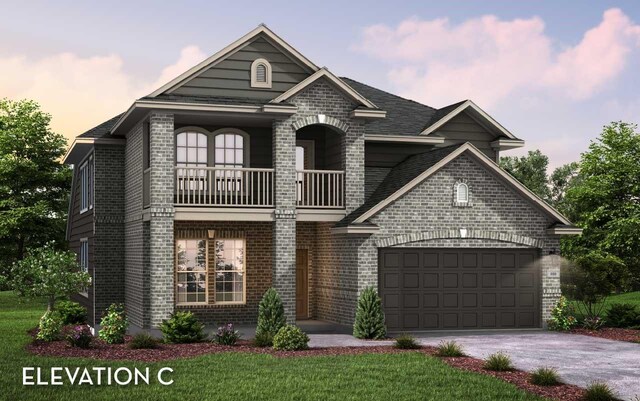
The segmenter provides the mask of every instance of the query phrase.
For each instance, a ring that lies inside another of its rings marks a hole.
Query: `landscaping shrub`
[[[290,351],[303,350],[308,348],[309,337],[299,328],[294,325],[286,325],[281,328],[273,338],[273,348],[277,350],[285,350]]]
[[[585,317],[582,323],[582,324],[585,329],[592,330],[598,330],[603,326],[604,322],[604,320],[597,316],[593,316],[595,317]]]
[[[624,303],[613,303],[610,307],[607,313],[606,325],[611,327],[628,328],[640,328],[640,308],[632,304]]]
[[[454,341],[442,341],[437,347],[436,355],[443,357],[460,357],[465,356],[462,348],[459,344]]]
[[[514,369],[510,357],[506,353],[502,352],[498,352],[491,355],[485,360],[484,364],[484,368],[488,370],[497,371],[509,371]]]
[[[38,331],[36,338],[43,341],[54,341],[60,339],[60,333],[62,329],[63,325],[60,316],[57,312],[51,311],[47,311],[41,318],[39,322]]]
[[[381,300],[374,287],[368,287],[363,291],[359,297],[353,330],[353,336],[362,339],[383,339],[386,335],[386,331],[384,315],[382,309]]]
[[[612,388],[608,384],[601,382],[595,381],[597,382],[593,382],[587,387],[584,398],[587,401],[613,401],[617,399],[616,395]]]
[[[286,325],[286,318],[284,312],[284,306],[279,295],[275,289],[269,288],[263,296],[259,304],[258,319],[256,330],[256,338],[261,335],[261,338],[266,339],[269,335],[272,339],[280,329]]]
[[[70,301],[61,301],[57,303],[55,308],[56,312],[60,315],[63,325],[85,325],[87,322],[87,310],[83,306],[76,302]]]
[[[177,311],[167,320],[163,320],[160,328],[161,328],[165,342],[170,343],[191,343],[198,342],[204,339],[205,337],[203,330],[204,326],[191,311]]]
[[[558,375],[557,370],[552,368],[541,367],[532,372],[530,380],[532,384],[543,386],[552,386],[560,384],[560,381]]]
[[[134,349],[152,349],[157,348],[158,340],[154,337],[148,333],[144,332],[139,332],[141,333],[135,334],[128,345],[129,348]]]
[[[258,346],[259,347],[269,347],[273,345],[273,337],[270,333],[264,332],[260,333],[256,333],[256,334],[253,341],[254,345]]]
[[[422,347],[416,342],[416,341],[414,337],[408,334],[403,334],[396,338],[395,342],[394,347],[400,349],[418,349]]]
[[[128,319],[125,312],[123,304],[115,303],[108,307],[104,315],[101,320],[101,328],[99,332],[99,337],[106,342],[110,344],[115,344],[124,343],[124,339],[128,326]]]
[[[90,347],[93,337],[89,326],[85,325],[68,325],[63,330],[63,336],[72,347],[76,347],[85,349]]]
[[[223,345],[235,345],[237,341],[241,336],[239,331],[235,330],[233,325],[234,324],[230,323],[220,327],[219,326],[215,335],[215,340],[218,344]]]
[[[551,312],[551,318],[548,322],[548,326],[549,330],[560,331],[569,331],[572,327],[576,325],[577,321],[574,315],[574,311],[572,307],[564,296],[562,295]]]

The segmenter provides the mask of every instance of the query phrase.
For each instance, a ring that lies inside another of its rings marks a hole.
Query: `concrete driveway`
[[[586,336],[542,331],[528,332],[438,335],[428,334],[416,334],[419,342],[425,345],[436,345],[444,340],[454,340],[463,346],[466,354],[478,358],[484,358],[497,351],[503,351],[510,355],[515,366],[520,370],[531,371],[539,367],[552,367],[557,369],[563,381],[583,387],[595,380],[605,381],[614,388],[621,398],[635,401],[636,396],[640,397],[640,344],[608,340]],[[363,346],[392,344],[392,341],[362,341],[345,334],[311,334],[310,347],[348,346]]]

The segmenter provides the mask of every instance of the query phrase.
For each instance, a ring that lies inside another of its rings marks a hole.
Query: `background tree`
[[[548,157],[538,150],[529,151],[527,156],[511,156],[501,157],[499,162],[500,166],[508,172],[529,189],[544,200],[549,201],[551,197],[547,172],[549,161]]]
[[[640,287],[640,136],[636,131],[636,125],[622,122],[616,122],[604,127],[601,137],[591,143],[587,151],[581,157],[579,177],[572,184],[567,191],[565,202],[570,205],[568,218],[584,229],[583,235],[564,239],[562,245],[564,255],[574,258],[594,250],[612,254],[622,259],[632,272],[635,288]]]
[[[63,136],[53,133],[50,128],[51,115],[41,111],[38,104],[30,100],[13,101],[6,99],[0,99],[0,273],[7,271],[14,261],[22,259],[27,249],[41,246],[52,239],[61,247],[65,246],[64,238],[71,170],[59,162],[66,149],[66,141]]]
[[[568,190],[579,178],[579,163],[575,162],[571,162],[555,169],[549,178],[550,190],[550,203],[562,213],[568,216],[573,213],[570,203],[566,201],[566,194]]]

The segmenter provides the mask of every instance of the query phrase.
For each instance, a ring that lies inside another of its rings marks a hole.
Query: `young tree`
[[[502,168],[508,172],[529,189],[544,200],[549,201],[551,197],[550,190],[548,184],[547,169],[549,161],[547,156],[543,154],[539,149],[534,151],[529,151],[527,156],[518,157],[514,156],[501,157],[499,163]]]
[[[636,289],[640,284],[640,136],[636,131],[636,125],[622,122],[615,122],[604,127],[601,136],[590,144],[588,151],[582,154],[579,177],[569,188],[566,195],[566,200],[570,205],[570,218],[578,225],[584,228],[583,235],[563,239],[563,250],[565,254],[575,257],[593,250],[598,250],[615,255],[624,261],[633,274]]]
[[[256,331],[256,335],[267,335],[273,338],[278,331],[287,324],[284,310],[284,306],[280,297],[276,290],[270,287],[263,296],[259,304],[258,315],[258,319]]]
[[[38,104],[30,100],[13,101],[6,99],[0,99],[0,274],[5,273],[14,262],[23,258],[27,249],[41,246],[52,240],[63,247],[71,172],[68,167],[59,163],[66,149],[66,141],[63,136],[53,133],[49,127],[51,116],[41,111]]]
[[[48,302],[48,311],[52,311],[55,307],[55,303],[58,299],[66,297],[79,292],[91,284],[91,279],[88,273],[80,271],[76,254],[70,251],[63,251],[55,250],[53,244],[49,243],[42,247],[30,250],[26,257],[14,264],[10,270],[8,275],[3,278],[14,291],[21,297],[29,298],[46,297]]]
[[[383,339],[386,335],[386,330],[384,314],[382,308],[382,302],[374,287],[366,287],[359,297],[353,329],[353,336],[357,338],[366,339]]]

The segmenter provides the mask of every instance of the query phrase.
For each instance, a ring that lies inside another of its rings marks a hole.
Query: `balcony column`
[[[150,116],[150,138],[149,142],[150,168],[150,191],[149,195],[150,213],[148,245],[148,265],[144,267],[148,271],[149,287],[148,301],[144,313],[151,327],[156,327],[173,312],[174,304],[174,198],[174,115],[169,113],[153,112]]]
[[[273,248],[272,287],[276,289],[283,301],[286,319],[290,323],[294,323],[296,316],[296,301],[295,297],[296,283],[295,269],[296,259],[296,199],[295,168],[295,142],[296,134],[289,120],[276,120],[273,124],[273,136],[272,145],[274,176],[274,192],[275,212],[273,228]]]

